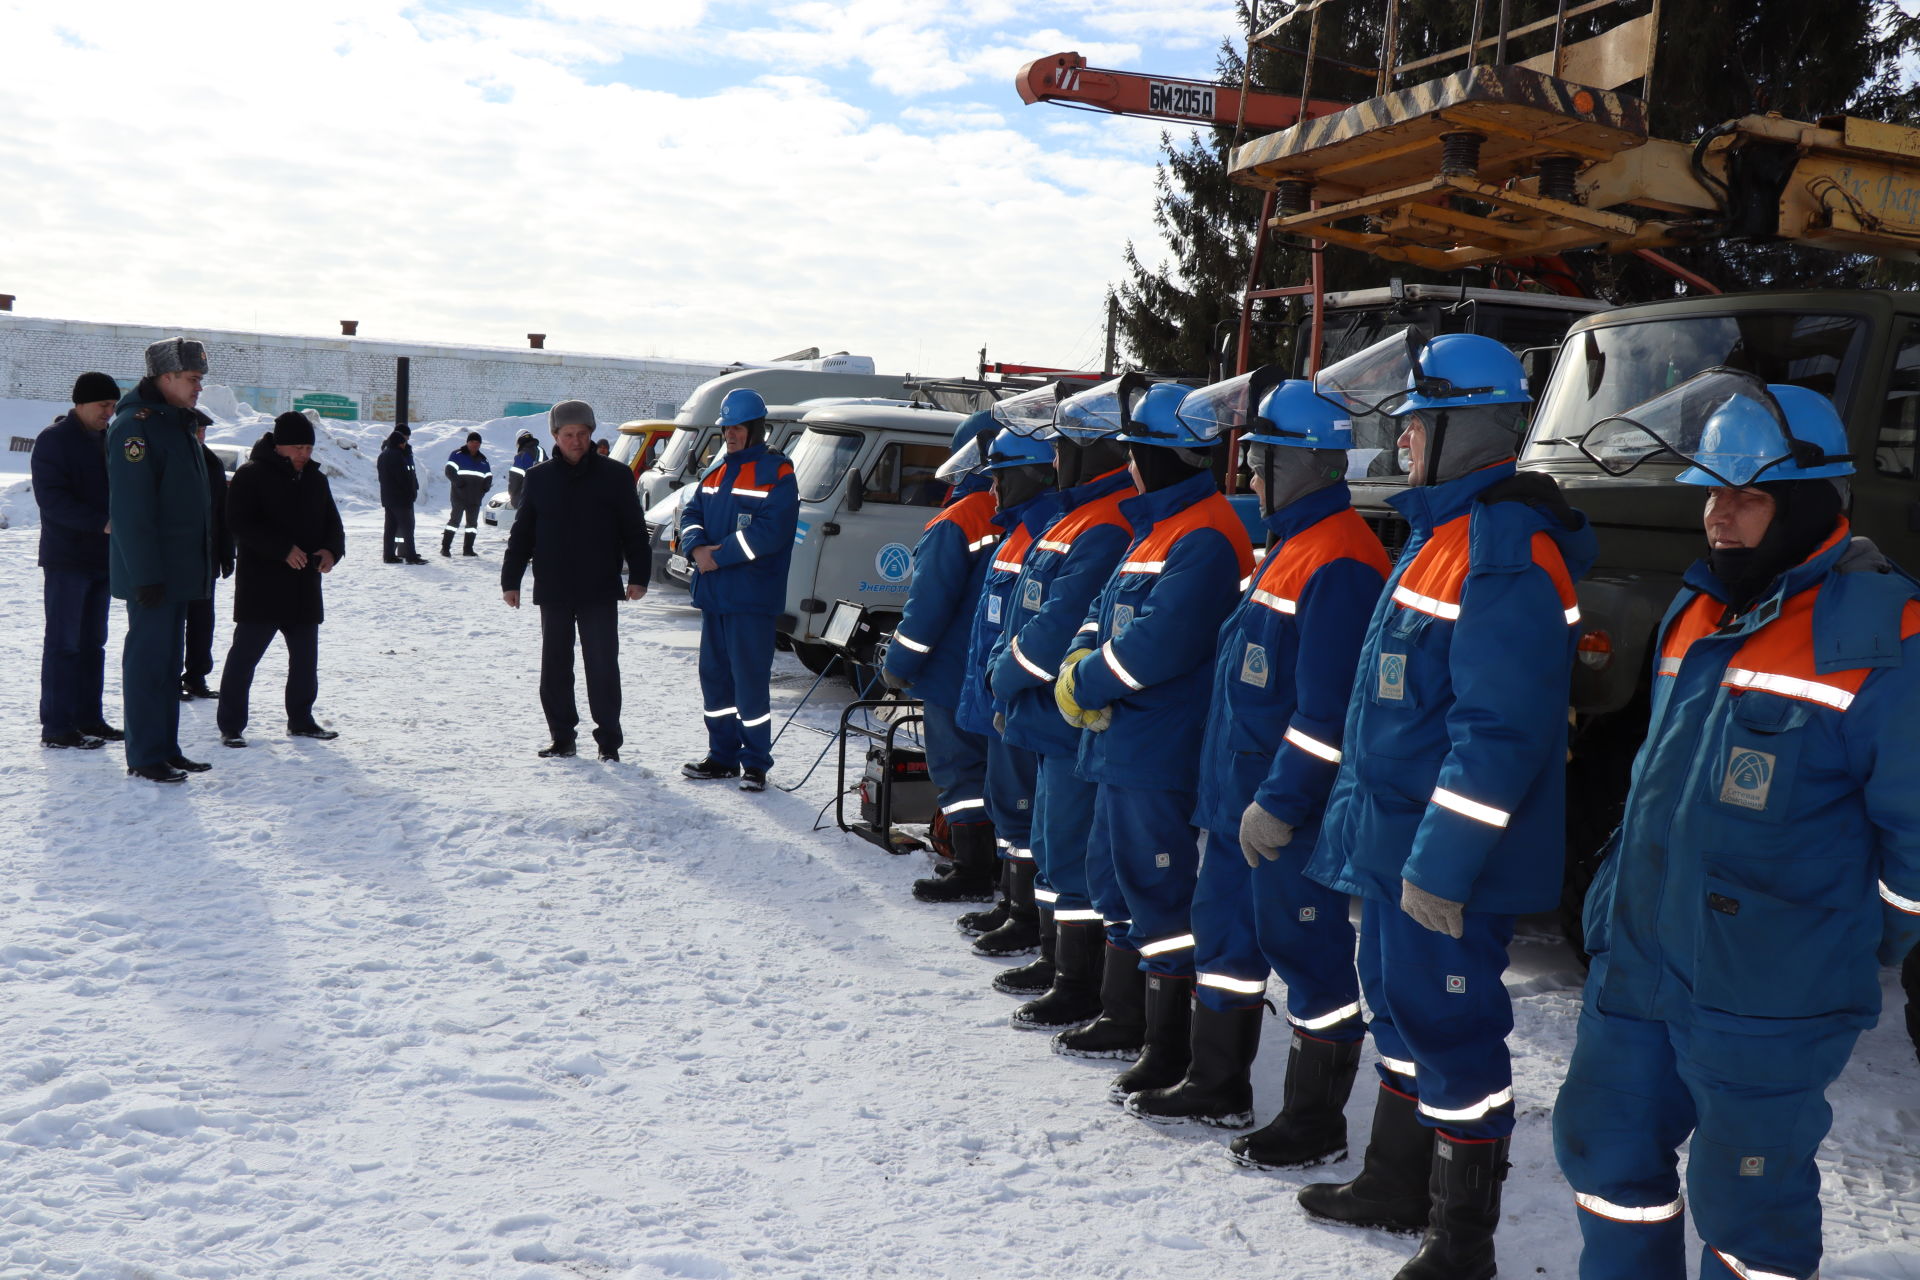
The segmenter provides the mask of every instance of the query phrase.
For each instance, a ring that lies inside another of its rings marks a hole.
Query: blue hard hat
[[[1490,337],[1474,334],[1456,333],[1436,336],[1420,347],[1404,382],[1408,393],[1382,411],[1398,418],[1417,410],[1532,402],[1521,361],[1508,347]]]
[[[1054,462],[1053,444],[1049,441],[1007,430],[995,435],[986,450],[986,471],[993,471],[1025,466],[1051,466]]]
[[[950,454],[957,452],[985,432],[989,433],[997,429],[999,425],[990,411],[980,411],[968,415],[956,428],[950,448]]]
[[[749,388],[737,388],[728,392],[722,402],[717,422],[722,427],[734,426],[764,419],[768,412],[766,403],[759,393]]]
[[[1266,394],[1259,407],[1259,415],[1250,422],[1241,439],[1279,446],[1318,449],[1349,449],[1353,447],[1353,431],[1350,411],[1316,392],[1313,382],[1292,378]]]
[[[1151,386],[1132,408],[1125,428],[1116,438],[1125,443],[1192,449],[1212,447],[1218,438],[1216,434],[1209,434],[1180,417],[1178,410],[1190,391],[1186,386],[1163,382]]]
[[[1744,394],[1728,398],[1706,418],[1696,447],[1684,456],[1693,464],[1676,477],[1678,483],[1707,487],[1724,486],[1737,487],[1779,481],[1844,477],[1854,473],[1844,426],[1829,399],[1809,389],[1787,384],[1771,384],[1764,389],[1774,402],[1770,405]]]

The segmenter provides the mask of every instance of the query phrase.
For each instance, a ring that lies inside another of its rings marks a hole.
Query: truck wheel
[[[794,641],[791,646],[799,660],[808,671],[817,676],[824,674],[837,656],[836,651],[828,646],[814,643]]]
[[[1590,958],[1584,946],[1583,914],[1586,897],[1604,860],[1607,843],[1623,817],[1633,762],[1646,731],[1650,710],[1647,690],[1643,688],[1633,701],[1619,711],[1592,718],[1578,726],[1570,741],[1572,757],[1566,769],[1565,864],[1560,911],[1563,932],[1578,961],[1585,967]]]

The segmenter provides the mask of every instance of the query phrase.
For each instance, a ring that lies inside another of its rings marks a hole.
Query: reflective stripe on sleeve
[[[1663,657],[1658,660],[1655,674],[1663,676],[1678,676],[1681,666],[1681,659]]]
[[[1513,1103],[1513,1092],[1510,1086],[1465,1107],[1457,1109],[1444,1109],[1431,1106],[1422,1100],[1417,1106],[1421,1114],[1442,1121],[1464,1122],[1482,1119],[1495,1109]]]
[[[1197,986],[1209,987],[1238,994],[1253,995],[1263,995],[1267,985],[1265,980],[1248,980],[1235,978],[1224,974],[1201,972],[1196,975]]]
[[[1417,1079],[1417,1071],[1416,1064],[1410,1061],[1397,1059],[1381,1055],[1380,1060],[1381,1065],[1391,1072],[1409,1079]]]
[[[1354,1002],[1326,1014],[1304,1019],[1288,1015],[1289,1021],[1295,1026],[1305,1030],[1321,1030],[1338,1025],[1360,1015],[1363,1010],[1358,1002]],[[1408,1064],[1410,1070],[1400,1073],[1411,1075],[1411,1064]]]
[[[996,533],[983,537],[968,544],[967,549],[969,553],[975,553],[990,548],[999,539],[1000,535]]]
[[[1134,691],[1142,690],[1146,687],[1124,668],[1113,651],[1112,640],[1101,646],[1101,655],[1115,676]]]
[[[977,798],[958,801],[943,807],[942,812],[950,817],[956,814],[972,810],[985,810],[985,799]]]
[[[738,543],[743,553],[749,561],[757,559],[756,554],[746,539],[743,530],[736,533],[734,537]]]
[[[1714,1253],[1728,1269],[1743,1280],[1801,1280],[1797,1277],[1763,1270],[1753,1267],[1718,1249],[1713,1249]]]
[[[1397,603],[1446,620],[1456,620],[1460,617],[1461,611],[1459,604],[1445,602],[1417,593],[1406,587],[1402,586],[1395,589],[1392,598]]]
[[[1904,913],[1913,914],[1920,914],[1920,901],[1902,896],[1883,881],[1878,884],[1880,896],[1885,902]]]
[[[1123,573],[1135,573],[1158,574],[1164,570],[1166,562],[1162,560],[1155,561],[1131,561],[1123,562],[1118,570]]]
[[[1010,652],[1021,668],[1036,678],[1046,682],[1054,679],[1053,675],[1027,658],[1021,649],[1017,637],[1010,643]]]
[[[1339,764],[1343,759],[1341,750],[1311,737],[1295,727],[1289,726],[1283,736],[1285,741],[1312,755],[1330,763]]]
[[[1139,948],[1141,956],[1156,956],[1183,949],[1192,949],[1196,944],[1195,936],[1190,933],[1186,933],[1155,940],[1144,944]]]
[[[1669,1203],[1650,1207],[1638,1207],[1621,1205],[1587,1193],[1576,1193],[1575,1200],[1580,1209],[1611,1220],[1628,1223],[1655,1223],[1669,1221],[1683,1213],[1683,1201],[1677,1198]]]
[[[479,478],[489,478],[491,473],[484,471],[479,471],[462,468],[456,469],[456,475],[461,476]]]
[[[932,646],[921,643],[896,630],[893,637],[894,641],[917,653],[924,654],[930,653]]]
[[[1431,796],[1431,803],[1487,825],[1502,828],[1508,827],[1511,817],[1510,813],[1472,800],[1440,787],[1436,787]]]
[[[1821,704],[1843,711],[1848,710],[1854,699],[1854,694],[1838,687],[1779,674],[1758,672],[1744,669],[1728,668],[1721,683],[1726,686],[1738,689],[1754,689]]]
[[[1577,625],[1581,619],[1580,611],[1577,604],[1564,610],[1564,616],[1568,625]]]

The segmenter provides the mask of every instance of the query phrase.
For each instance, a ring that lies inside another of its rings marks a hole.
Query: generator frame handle
[[[900,732],[906,726],[924,723],[924,702],[918,700],[883,698],[856,700],[847,704],[840,714],[836,770],[835,819],[838,829],[856,835],[894,854],[909,852],[894,848],[890,838],[894,781],[891,765],[882,769],[879,784],[877,821],[872,824],[857,820],[849,824],[846,818],[848,739],[852,736],[881,742],[889,763]],[[881,728],[851,724],[852,716],[881,706],[904,707],[907,711]]]

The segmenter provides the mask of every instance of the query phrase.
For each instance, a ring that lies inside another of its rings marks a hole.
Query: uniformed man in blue
[[[738,387],[724,397],[718,419],[726,445],[681,513],[678,539],[695,571],[691,597],[703,614],[699,669],[709,747],[705,758],[682,766],[685,777],[696,780],[739,778],[741,791],[762,792],[772,762],[770,684],[776,618],[785,603],[787,575],[797,528],[799,493],[789,459],[765,446],[767,406],[758,392]]]
[[[1353,440],[1350,414],[1302,380],[1287,381],[1260,396],[1257,416],[1243,411],[1272,379],[1255,370],[1237,392],[1231,380],[1190,397],[1182,412],[1197,416],[1195,400],[1210,396],[1245,443],[1251,480],[1272,545],[1220,635],[1193,822],[1208,833],[1193,906],[1196,982],[1190,1066],[1178,1085],[1131,1095],[1127,1111],[1148,1120],[1194,1120],[1231,1129],[1252,1124],[1251,1065],[1258,1049],[1269,970],[1283,977],[1292,1032],[1283,1106],[1268,1126],[1233,1143],[1236,1158],[1259,1167],[1298,1167],[1337,1157],[1347,1149],[1343,1109],[1356,1074],[1365,1029],[1347,897],[1304,876],[1340,760],[1348,695],[1366,629],[1390,566],[1377,536],[1354,509],[1345,479]]]
[[[993,550],[974,613],[956,719],[963,729],[983,736],[987,742],[986,807],[995,829],[1002,875],[1002,900],[993,911],[964,914],[957,923],[963,932],[976,933],[974,951],[994,958],[1036,951],[1039,938],[1031,832],[1033,800],[1038,761],[1033,753],[1005,742],[1002,732],[1005,708],[988,685],[987,672],[994,648],[1012,617],[1012,592],[1027,555],[1061,510],[1050,445],[1003,429],[954,455],[938,474],[952,481],[974,467],[985,471],[997,506],[991,524],[1004,533]]]
[[[1106,931],[1088,884],[1086,857],[1095,786],[1078,774],[1078,751],[1083,728],[1065,722],[1054,704],[1052,683],[1070,642],[1131,541],[1132,531],[1119,506],[1137,493],[1127,469],[1126,447],[1110,434],[1120,426],[1121,389],[1144,380],[1132,373],[1058,401],[1058,384],[1008,399],[998,406],[1012,430],[1047,440],[1052,446],[1062,513],[1028,550],[1010,596],[1010,620],[988,664],[990,687],[1004,711],[1004,739],[1014,747],[1038,755],[1031,832],[1041,953],[1035,961],[995,977],[996,990],[1036,996],[1015,1010],[1009,1021],[1017,1028],[1048,1031],[1079,1025],[1096,1015]]]
[[[1323,372],[1321,390],[1400,419],[1408,487],[1390,499],[1413,530],[1370,622],[1345,723],[1339,769],[1308,875],[1365,900],[1358,962],[1382,1078],[1362,1173],[1349,1184],[1311,1184],[1299,1193],[1303,1208],[1330,1221],[1426,1234],[1419,1250],[1395,1280],[1473,1280],[1494,1274],[1493,1240],[1515,1107],[1506,1038],[1513,1016],[1502,976],[1517,915],[1554,907],[1561,887],[1568,692],[1580,619],[1573,584],[1592,562],[1594,536],[1547,476],[1515,474],[1529,398],[1519,359],[1497,341],[1475,334],[1448,334],[1423,343],[1411,329]]]
[[[146,377],[119,401],[107,438],[110,591],[127,603],[128,626],[123,652],[122,690],[127,773],[159,783],[176,783],[211,766],[185,757],[178,741],[179,693],[188,603],[210,596],[214,561],[213,526],[205,457],[196,429],[212,421],[195,407],[209,365],[205,345],[180,336],[155,342],[145,350]]]
[[[1198,865],[1198,834],[1191,824],[1198,780],[1198,760],[1219,627],[1236,606],[1241,582],[1254,568],[1250,541],[1239,515],[1218,491],[1210,468],[1218,424],[1185,420],[1177,413],[1187,389],[1163,382],[1140,395],[1117,438],[1128,446],[1130,469],[1140,494],[1119,504],[1134,533],[1131,543],[1071,644],[1055,686],[1056,705],[1067,719],[1086,728],[1079,752],[1080,774],[1097,785],[1087,861],[1093,896],[1108,930],[1098,1019],[1054,1037],[1056,1051],[1073,1056],[1140,1057],[1109,1086],[1111,1099],[1179,1082],[1188,1064],[1194,947],[1190,912]]]
[[[881,678],[890,689],[908,690],[923,704],[926,759],[953,850],[950,873],[916,881],[911,892],[922,902],[992,901],[999,871],[992,823],[985,809],[986,737],[962,728],[956,718],[966,666],[975,606],[1001,529],[992,522],[997,505],[985,476],[973,473],[954,485],[945,508],[928,523],[913,551],[913,576],[906,604],[886,652]],[[990,413],[983,411],[964,419],[953,436],[953,453],[958,453],[995,425]]]
[[[1854,471],[1845,430],[1830,401],[1814,391],[1716,368],[1590,430],[1582,449],[1616,474],[1650,459],[1690,463],[1674,479],[1705,489],[1706,558],[1694,565],[1660,628],[1648,735],[1636,762],[1624,820],[1587,901],[1585,938],[1593,957],[1576,1047],[1554,1115],[1557,1154],[1580,1207],[1582,1280],[1685,1280],[1688,1262],[1676,1150],[1691,1137],[1686,1181],[1702,1250],[1698,1276],[1801,1280],[1816,1275],[1822,1251],[1817,1149],[1832,1120],[1824,1094],[1881,1008],[1879,965],[1898,965],[1920,935],[1920,787],[1915,786],[1915,723],[1920,714],[1920,585],[1849,529],[1847,479]]]
[[[462,446],[451,453],[444,467],[450,494],[450,512],[444,529],[440,555],[450,558],[453,537],[464,529],[462,555],[469,557],[478,555],[474,548],[479,507],[492,483],[490,463],[482,450],[482,438],[478,432],[469,432]]]

